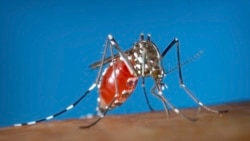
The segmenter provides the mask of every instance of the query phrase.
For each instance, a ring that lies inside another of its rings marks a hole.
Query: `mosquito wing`
[[[88,66],[92,69],[96,69],[100,67],[102,63],[102,61],[98,61],[96,62],[95,62]],[[111,62],[112,60],[112,58],[111,56],[106,58],[103,60],[103,65],[104,65]],[[115,58],[113,59],[120,57],[120,55],[119,54],[115,54],[113,57]]]

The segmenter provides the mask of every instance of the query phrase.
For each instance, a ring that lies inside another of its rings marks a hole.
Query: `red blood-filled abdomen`
[[[113,66],[109,66],[106,71],[103,75],[101,79],[99,91],[100,95],[100,105],[99,105],[101,109],[104,108],[109,105],[112,101],[115,95],[116,91],[116,84],[117,82],[118,96],[116,100],[112,105],[111,108],[118,106],[123,103],[134,90],[138,80],[138,77],[131,74],[125,63],[122,60],[118,59],[114,61],[113,65],[115,66],[115,70],[114,71]]]

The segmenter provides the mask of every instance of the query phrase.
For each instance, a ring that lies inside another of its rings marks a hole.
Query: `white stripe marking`
[[[139,57],[137,58],[140,63],[144,62],[143,61],[142,57]]]
[[[71,105],[67,107],[66,110],[69,110],[73,108],[74,106],[75,105]]]
[[[110,42],[113,46],[116,45],[114,41],[112,39]]]
[[[28,122],[27,125],[31,125],[36,123],[36,121],[31,121],[33,122]]]
[[[114,103],[121,103],[117,100],[115,100]]]
[[[120,60],[123,61],[124,61],[124,59],[121,55],[120,57]]]
[[[158,94],[161,95],[163,94],[162,91],[159,91]]]
[[[134,54],[135,59],[138,59],[138,55],[135,51]]]
[[[128,59],[131,60],[133,58],[130,56],[128,56]]]
[[[93,90],[96,86],[96,82],[95,84],[94,82],[88,90],[89,91]]]
[[[14,124],[14,126],[19,127],[17,126],[22,126],[22,124]]]
[[[121,70],[117,69],[115,70],[116,74],[119,74],[119,71]]]
[[[88,119],[93,118],[95,116],[92,114],[87,114],[86,117]]]
[[[97,100],[98,104],[100,101],[100,97],[98,97]]]
[[[178,109],[174,109],[175,112],[178,113],[179,113],[179,110]]]
[[[135,67],[139,69],[141,69],[141,65],[140,64],[136,64]]]
[[[202,106],[203,106],[203,103],[199,102],[197,103]]]
[[[49,120],[55,117],[52,115],[47,117],[46,116],[46,120]]]
[[[110,34],[109,33],[108,37],[110,40],[113,39],[112,35]]]

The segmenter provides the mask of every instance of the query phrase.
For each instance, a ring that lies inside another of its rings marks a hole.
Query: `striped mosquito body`
[[[145,86],[145,78],[149,77],[153,78],[155,84],[151,90],[151,93],[161,101],[164,107],[167,116],[169,116],[169,112],[168,108],[172,109],[176,113],[182,117],[192,121],[197,120],[182,114],[179,109],[175,108],[167,99],[164,95],[164,89],[167,87],[163,80],[167,73],[177,70],[178,72],[180,85],[193,100],[201,107],[209,111],[216,113],[222,113],[226,111],[217,111],[209,108],[199,101],[185,85],[182,76],[182,66],[194,60],[199,57],[200,53],[196,54],[196,55],[185,62],[181,64],[179,42],[176,38],[166,47],[161,54],[159,50],[155,43],[151,42],[151,36],[147,35],[146,39],[144,39],[144,35],[141,33],[139,41],[135,42],[131,48],[125,51],[122,50],[112,35],[108,35],[105,46],[103,54],[101,61],[99,61],[90,65],[90,68],[95,69],[99,69],[96,80],[82,96],[72,104],[67,107],[61,111],[57,113],[47,117],[39,120],[26,123],[15,124],[15,126],[29,125],[48,120],[50,120],[56,117],[73,108],[93,90],[97,87],[99,95],[97,100],[98,104],[97,111],[97,119],[93,122],[85,126],[81,126],[80,128],[89,128],[97,123],[106,115],[108,111],[123,104],[129,97],[134,91],[137,85],[138,79],[142,79],[142,86],[146,102],[147,102],[148,108],[152,111],[154,110],[151,105],[148,98]],[[177,57],[177,66],[169,71],[165,72],[162,63],[164,56],[174,47],[176,47]],[[108,50],[110,53],[110,57],[107,57]],[[116,54],[114,53],[114,49],[118,53]],[[105,65],[107,67],[104,69]]]
[[[127,57],[128,62],[125,62],[125,59],[122,57],[117,57],[112,60],[109,67],[104,71],[101,77],[98,85],[100,97],[98,98],[99,106],[98,110],[102,112],[105,111],[105,107],[107,107],[112,101],[113,97],[115,97],[116,92],[116,84],[117,86],[117,98],[109,108],[109,109],[114,108],[121,105],[131,95],[135,88],[139,77],[153,76],[155,80],[156,79],[162,79],[164,72],[161,66],[160,59],[161,61],[161,56],[155,44],[150,41],[150,35],[147,40],[144,40],[143,35],[141,35],[140,41],[136,42],[131,49],[127,50],[124,54],[125,57]],[[153,75],[157,73],[159,75]]]

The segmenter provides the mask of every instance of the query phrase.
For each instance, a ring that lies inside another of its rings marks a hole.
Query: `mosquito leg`
[[[104,59],[106,55],[108,45],[109,41],[108,39],[106,42],[106,43],[102,59],[102,62],[100,66],[98,74],[96,80],[82,96],[75,101],[75,102],[64,109],[54,114],[41,119],[29,122],[23,123],[19,123],[13,125],[15,126],[19,126],[30,125],[35,124],[40,122],[49,120],[53,119],[58,116],[72,109],[83,99],[98,85],[100,79],[103,66]]]
[[[80,128],[85,129],[85,128],[89,128],[93,126],[99,122],[104,116],[105,118],[105,116],[111,107],[114,103],[116,99],[116,96],[115,96],[112,101],[109,105],[104,108],[106,109],[100,110],[100,108],[98,108],[98,112],[99,110],[98,115],[98,119],[97,119],[93,122],[88,125],[84,126],[80,126]]]
[[[98,74],[96,80],[83,95],[75,101],[75,102],[64,109],[52,115],[48,116],[45,118],[34,121],[29,122],[25,123],[19,123],[13,125],[15,126],[19,126],[30,125],[35,124],[40,122],[49,120],[53,119],[58,116],[72,109],[83,99],[96,87],[99,82],[100,79],[103,66],[103,61],[106,55],[107,48],[108,44],[108,40],[107,39],[106,45],[104,51],[102,62],[100,66]]]
[[[151,89],[151,93],[155,96],[160,99],[163,104],[167,117],[168,119],[169,117],[170,113],[169,115],[169,110],[167,106],[167,100],[164,100],[164,97],[162,97],[162,92],[158,93],[154,90],[156,90],[156,85]]]
[[[135,70],[134,68],[125,54],[121,49],[117,42],[116,41],[113,37],[113,36],[109,34],[108,37],[108,39],[112,47],[114,47],[118,52],[120,56],[124,61],[130,72],[132,74],[136,76],[138,75]]]
[[[175,113],[179,115],[183,118],[187,119],[191,121],[196,121],[197,119],[186,116],[180,112],[180,110],[174,107],[163,95],[161,88],[158,88],[156,87],[159,87],[155,85],[152,89],[152,93],[161,100],[164,106],[165,110],[167,114],[168,117],[169,115],[169,110],[165,107],[169,106]],[[156,88],[159,90],[156,91]]]
[[[152,111],[155,111],[152,107],[149,100],[146,90],[145,85],[145,60],[146,52],[145,48],[142,48],[143,52],[142,50],[142,63],[141,67],[142,77],[142,83],[141,87],[142,86],[145,98],[148,108]],[[138,40],[143,41],[144,39],[144,35],[142,32],[140,35],[140,39]],[[149,38],[148,36],[148,41],[150,41]]]
[[[186,84],[181,84],[181,86],[192,99],[201,107],[207,110],[208,111],[219,114],[229,112],[226,110],[222,110],[218,111],[210,108],[206,106],[194,96],[191,92],[185,85]]]
[[[93,126],[99,122],[107,113],[116,100],[119,95],[118,92],[118,86],[117,81],[118,80],[114,79],[115,81],[115,95],[110,104],[103,109],[100,110],[100,107],[98,107],[98,116],[99,116],[97,120],[96,120],[90,124],[86,126],[82,126],[79,128],[89,128]],[[110,37],[111,35],[108,36],[110,41],[111,46],[110,44],[111,63],[112,62],[113,64],[114,60],[113,48],[112,46],[116,45],[118,46],[113,38]],[[102,63],[100,67],[101,68],[103,64],[103,62],[105,58],[105,55],[102,60]],[[115,65],[111,65],[113,66],[113,70],[116,70],[116,66]],[[117,78],[116,77],[116,73],[114,73],[114,74],[114,78]]]
[[[177,51],[177,56],[178,66],[178,70],[180,85],[186,92],[198,105],[207,110],[211,112],[218,113],[224,113],[228,111],[220,111],[214,110],[210,108],[209,108],[206,106],[196,98],[186,86],[184,83],[182,76],[181,61],[180,56],[180,52],[179,41],[176,37],[168,46],[163,52],[162,55],[163,58],[173,46],[176,45]]]
[[[155,111],[152,107],[149,100],[148,95],[146,91],[145,84],[145,80],[143,76],[142,79],[142,85],[141,85],[143,89],[146,102],[148,107],[151,111]]]

